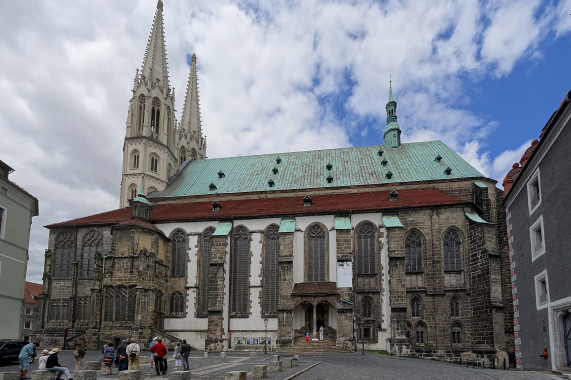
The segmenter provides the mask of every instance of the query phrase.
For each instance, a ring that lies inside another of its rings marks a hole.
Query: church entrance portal
[[[299,310],[297,314],[299,317],[303,316],[303,320],[296,322],[297,328],[301,328],[304,332],[309,330],[311,337],[318,337],[319,328],[322,326],[326,329],[336,329],[337,325],[336,321],[330,320],[331,311],[335,311],[330,309],[335,307],[328,302],[322,301],[315,305],[309,302],[302,302],[295,308]]]

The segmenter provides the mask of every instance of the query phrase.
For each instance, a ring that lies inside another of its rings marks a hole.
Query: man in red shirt
[[[158,337],[157,343],[153,345],[150,349],[154,356],[155,367],[157,376],[165,375],[167,371],[167,350],[166,346],[162,343],[162,339]]]

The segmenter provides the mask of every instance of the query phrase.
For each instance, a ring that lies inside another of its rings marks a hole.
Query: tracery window
[[[161,103],[159,99],[155,97],[152,102],[151,117],[151,133],[157,134],[159,133],[160,113]]]
[[[422,272],[422,242],[420,234],[415,231],[411,231],[407,236],[405,242],[405,273],[417,273]]]
[[[457,231],[453,230],[449,230],[444,236],[443,242],[444,256],[444,271],[458,271],[462,270],[461,249],[461,240],[459,236]]]
[[[80,278],[85,279],[94,279],[95,263],[95,259],[96,253],[102,254],[103,250],[103,236],[99,231],[91,230],[84,236],[83,241],[82,257],[81,261],[80,274]]]
[[[363,223],[358,226],[356,236],[356,244],[357,274],[372,274],[376,273],[375,231],[375,227],[372,223]]]
[[[250,249],[249,244],[249,234],[245,227],[239,227],[234,230],[233,237],[232,271],[231,280],[232,287],[231,292],[232,297],[231,308],[232,315],[241,317],[248,315],[249,297],[249,265],[250,267],[249,253]]]
[[[137,114],[137,129],[139,133],[140,135],[143,129],[145,113],[145,106],[146,100],[144,95],[140,95],[138,99]]]
[[[184,313],[185,309],[185,302],[184,295],[180,292],[176,291],[178,292],[173,292],[170,297],[170,314],[175,315],[179,315]]]
[[[411,316],[414,318],[422,318],[422,300],[417,296],[416,296],[412,298],[411,303]]]
[[[162,312],[163,310],[163,294],[159,291],[158,290],[155,294],[155,312]]]
[[[373,301],[371,297],[364,297],[362,301],[362,317],[365,318],[372,318],[372,307]]]
[[[463,329],[461,324],[458,322],[454,322],[451,326],[451,340],[452,344],[461,344],[462,342],[462,333]]]
[[[134,321],[135,317],[136,299],[136,292],[135,287],[109,287],[105,290],[104,297],[104,305],[103,307],[104,321]]]
[[[56,236],[53,271],[53,276],[56,278],[71,278],[73,273],[73,269],[75,258],[75,234],[70,231],[64,231]]]
[[[266,314],[277,315],[278,287],[278,259],[280,250],[279,243],[279,227],[276,225],[272,225],[267,228],[265,235],[264,266],[263,289],[263,293],[264,297],[263,302],[263,313]]]
[[[184,163],[185,160],[186,162],[187,154],[185,146],[182,146],[180,149],[180,154],[179,152],[180,158],[179,164],[180,162],[180,164]]]
[[[69,299],[55,299],[50,302],[50,320],[59,321],[68,321],[70,318],[69,310],[70,312],[70,303]]]
[[[460,315],[460,303],[458,298],[457,297],[453,297],[450,302],[450,316],[453,318],[458,318]]]
[[[212,235],[214,231],[214,228],[208,228],[203,232],[201,242],[202,247],[201,251],[200,270],[199,269],[200,276],[199,299],[199,316],[207,316],[208,310],[209,281],[209,269],[212,256]]]
[[[104,321],[113,321],[114,313],[114,306],[113,302],[114,298],[114,289],[112,288],[108,288],[105,290],[104,297],[104,308],[103,306]]]
[[[191,157],[190,157],[192,161],[197,160],[197,152],[195,148],[192,148],[191,151]]]
[[[79,321],[88,321],[89,319],[89,308],[90,298],[88,297],[79,297],[77,303],[77,318],[75,318]]]
[[[307,281],[327,281],[327,269],[326,262],[327,258],[326,245],[326,237],[324,229],[320,225],[314,224],[308,228],[306,239],[307,246],[306,253]]]
[[[179,230],[174,233],[172,238],[171,245],[171,276],[176,277],[184,277],[186,272],[186,250],[187,242],[185,233]]]
[[[426,325],[422,322],[418,322],[415,328],[415,331],[416,345],[423,345],[426,343],[427,339],[427,330]]]

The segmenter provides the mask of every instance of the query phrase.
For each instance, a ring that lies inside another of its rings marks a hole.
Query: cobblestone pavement
[[[440,380],[457,379],[467,380],[474,379],[500,379],[531,380],[568,379],[552,372],[518,371],[512,369],[508,371],[477,368],[468,368],[453,364],[416,359],[392,357],[372,354],[348,353],[342,354],[299,355],[299,365],[292,368],[284,368],[284,372],[276,373],[269,373],[269,379],[284,380],[293,378],[297,380],[362,379],[436,379]],[[249,353],[238,353],[228,352],[226,358],[221,358],[219,353],[211,353],[209,358],[204,358],[203,352],[192,352],[189,360],[193,379],[223,379],[225,374],[230,371],[246,371],[251,372],[254,365],[266,364],[273,359],[273,353],[266,355],[259,353],[257,358],[250,358]],[[148,353],[144,353],[142,358],[143,362],[140,368],[143,379],[158,380],[162,378],[155,375],[155,370],[150,368]],[[75,362],[71,350],[63,350],[58,357],[61,364],[73,370]],[[17,361],[0,365],[0,372],[18,372]],[[86,361],[100,361],[101,353],[87,352]],[[102,380],[119,377],[115,367],[112,376],[105,376],[103,369],[98,377]],[[169,372],[174,370],[174,359],[169,358],[168,363]],[[30,367],[30,371],[37,370],[37,359]],[[281,355],[281,357],[290,357],[293,355]]]

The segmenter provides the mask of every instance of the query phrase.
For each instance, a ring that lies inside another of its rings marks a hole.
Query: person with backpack
[[[136,342],[134,338],[130,338],[130,344],[128,345],[126,349],[126,353],[128,360],[128,365],[127,369],[130,370],[134,369],[135,370],[139,370],[140,358],[140,347]]]

